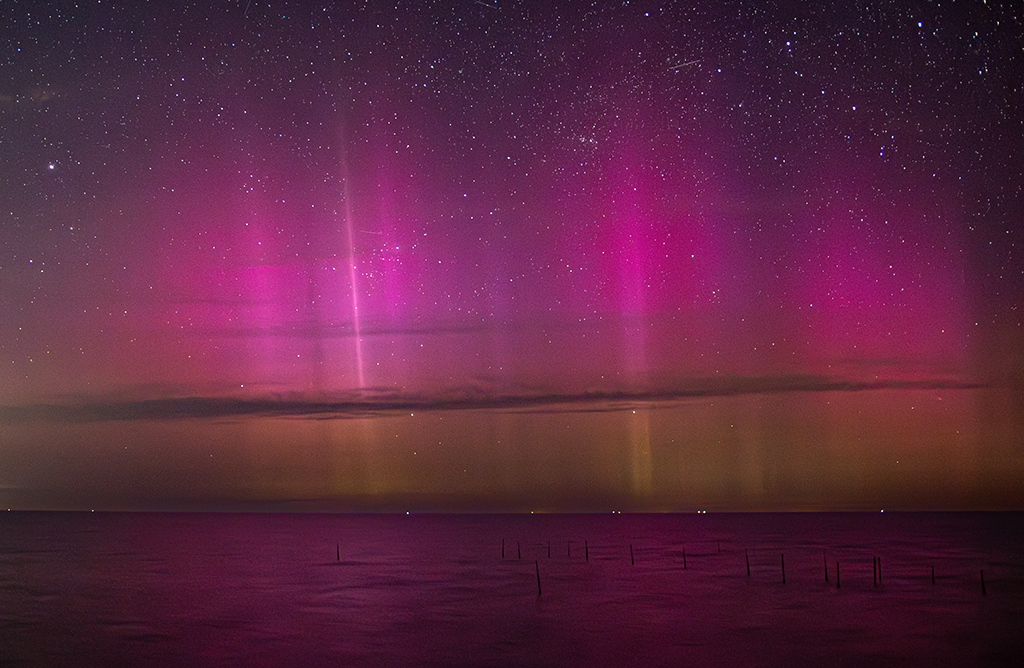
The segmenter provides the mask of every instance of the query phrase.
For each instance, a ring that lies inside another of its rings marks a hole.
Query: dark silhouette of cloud
[[[85,400],[0,407],[0,423],[43,422],[77,422],[262,417],[288,417],[314,419],[339,419],[373,417],[413,411],[495,410],[530,412],[609,412],[625,410],[641,404],[666,404],[694,399],[756,394],[811,392],[856,392],[876,390],[968,390],[983,387],[980,383],[938,379],[920,380],[882,380],[866,382],[808,376],[700,379],[673,387],[641,391],[614,390],[573,393],[500,393],[477,389],[445,392],[432,395],[391,393],[379,391],[341,396],[329,399],[314,399],[292,396],[269,396],[261,398],[217,397],[196,396],[132,400]]]

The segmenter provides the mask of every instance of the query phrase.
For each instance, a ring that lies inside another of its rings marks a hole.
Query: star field
[[[711,7],[649,2],[240,2],[9,2],[0,13],[0,335],[0,405],[11,407],[170,400],[309,401],[423,401],[434,408],[471,399],[492,407],[517,396],[533,401],[716,395],[724,387],[786,388],[795,378],[820,383],[1018,386],[1024,353],[1020,308],[1024,290],[1024,37],[1019,6],[980,0],[862,4],[728,2]],[[1024,407],[989,410],[990,419],[1016,425]]]

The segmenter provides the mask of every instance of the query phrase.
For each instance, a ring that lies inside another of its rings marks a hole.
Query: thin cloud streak
[[[85,401],[0,407],[0,423],[11,424],[30,422],[84,422],[262,417],[301,417],[313,419],[347,419],[390,416],[401,412],[482,410],[545,413],[617,412],[643,404],[667,404],[694,399],[780,393],[860,392],[878,390],[974,390],[988,386],[980,383],[937,379],[914,381],[901,380],[855,381],[808,376],[713,379],[696,381],[689,386],[647,391],[600,391],[576,393],[534,393],[508,394],[484,392],[479,390],[428,395],[371,393],[328,400],[286,397],[243,398],[198,396],[124,401]]]

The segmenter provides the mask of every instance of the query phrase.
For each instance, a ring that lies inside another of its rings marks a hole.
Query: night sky
[[[587,510],[1023,508],[1024,498],[1024,18],[1018,4],[985,0],[805,3],[507,2],[266,2],[261,0],[141,2],[3,2],[0,12],[0,504],[15,508],[282,508],[348,510]]]

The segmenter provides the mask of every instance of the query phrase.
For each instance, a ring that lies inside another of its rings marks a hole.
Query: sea
[[[435,514],[0,512],[0,666],[544,666],[597,668],[607,666],[1023,666],[1024,660],[1024,515],[1018,513],[947,513]]]

